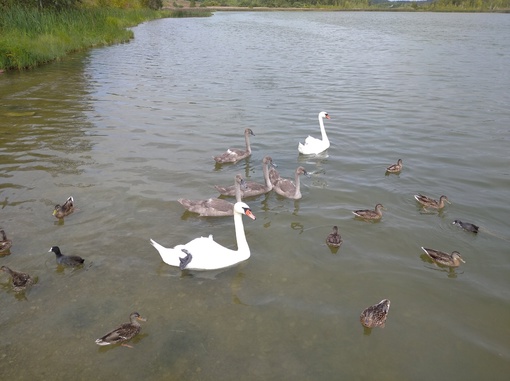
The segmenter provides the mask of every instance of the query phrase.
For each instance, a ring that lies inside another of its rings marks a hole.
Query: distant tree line
[[[58,10],[72,8],[77,6],[82,0],[0,0],[0,7],[5,9],[15,6],[19,6],[31,8],[48,9],[54,9]]]
[[[433,7],[448,9],[456,8],[459,9],[496,10],[499,9],[510,9],[510,0],[436,0],[432,2]]]
[[[411,8],[417,10],[427,10],[465,11],[467,10],[474,11],[501,10],[510,10],[510,0],[436,0],[414,1],[364,0],[202,0],[197,2],[205,6],[227,6],[250,7],[270,7],[321,8],[352,9],[374,9],[397,8]]]

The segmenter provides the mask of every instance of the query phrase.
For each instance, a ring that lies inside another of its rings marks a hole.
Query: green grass
[[[190,12],[184,16],[181,12],[174,15],[172,11],[157,11],[146,9],[126,9],[104,8],[71,9],[59,12],[14,7],[0,12],[0,69],[22,69],[31,68],[44,63],[60,59],[70,53],[92,47],[125,42],[133,37],[133,32],[127,28],[149,20],[166,17],[208,16],[208,12]]]

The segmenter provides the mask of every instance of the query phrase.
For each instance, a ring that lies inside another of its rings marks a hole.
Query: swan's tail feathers
[[[184,207],[187,209],[189,209],[192,205],[192,201],[188,199],[178,199],[177,201]]]
[[[162,250],[165,250],[166,248],[155,241],[151,238],[150,241],[151,245],[157,249],[161,254]]]

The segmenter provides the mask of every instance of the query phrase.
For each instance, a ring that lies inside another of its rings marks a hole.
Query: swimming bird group
[[[241,175],[236,175],[233,185],[225,186],[215,185],[216,190],[223,196],[235,196],[237,202],[232,204],[225,200],[216,198],[197,200],[179,199],[178,201],[189,211],[205,217],[233,215],[238,250],[227,249],[213,240],[212,236],[196,238],[188,243],[178,245],[168,249],[150,238],[150,243],[156,248],[164,262],[181,269],[198,270],[211,270],[232,266],[249,258],[250,250],[245,236],[242,215],[255,218],[249,206],[242,201],[246,198],[258,196],[272,191],[284,197],[297,200],[302,198],[300,183],[301,175],[310,176],[303,166],[296,167],[293,179],[282,178],[271,156],[264,156],[262,163],[263,182],[245,181]],[[308,136],[303,143],[298,143],[298,152],[302,155],[320,155],[331,146],[324,124],[324,119],[331,120],[328,112],[322,111],[318,116],[321,139]],[[360,316],[361,324],[367,328],[384,327],[390,305],[389,299],[383,299],[380,303],[366,308]],[[252,152],[249,137],[254,135],[253,131],[247,127],[244,131],[246,150],[229,148],[225,153],[213,157],[217,164],[235,163],[250,156]],[[451,255],[438,250],[422,248],[431,260],[442,266],[456,267],[465,262],[456,250]],[[438,201],[421,193],[413,196],[424,210],[432,209],[440,211],[450,202],[443,194]],[[373,209],[360,209],[351,211],[357,219],[377,222],[382,219],[384,207],[378,202]],[[336,251],[343,243],[338,226],[334,226],[332,231],[326,238],[326,244]],[[403,170],[403,160],[399,158],[395,163],[386,167],[386,173],[399,175]],[[470,232],[478,233],[478,226],[455,220],[455,224]]]
[[[263,183],[244,180],[241,175],[236,175],[233,186],[215,186],[216,190],[223,196],[236,196],[236,204],[217,198],[211,198],[199,200],[183,199],[178,199],[179,203],[187,210],[203,217],[211,217],[234,216],[234,225],[237,244],[237,250],[231,250],[214,241],[212,235],[197,238],[183,245],[178,245],[172,248],[167,248],[150,238],[151,245],[156,248],[164,262],[172,266],[190,270],[211,270],[224,268],[232,266],[249,258],[250,254],[250,249],[245,236],[242,214],[255,220],[255,216],[248,205],[241,200],[245,198],[258,196],[273,191],[283,197],[296,200],[301,199],[300,175],[310,176],[305,168],[300,165],[295,171],[293,180],[281,177],[276,170],[276,165],[270,156],[265,156],[262,161]],[[330,119],[328,112],[320,112],[318,118],[322,136],[322,140],[311,137],[306,138],[304,145],[299,142],[298,149],[301,154],[317,154],[326,150],[330,145],[323,123],[323,118]],[[246,150],[230,148],[222,154],[212,157],[217,164],[234,163],[251,156],[250,136],[256,136],[250,128],[244,130]],[[183,253],[187,254],[182,257]]]
[[[195,238],[187,243],[168,248],[150,238],[150,243],[158,252],[163,262],[183,270],[215,270],[231,267],[248,259],[251,254],[244,229],[243,215],[255,221],[256,218],[251,208],[243,199],[273,192],[288,199],[298,200],[302,198],[300,180],[302,175],[310,177],[304,166],[298,166],[295,170],[293,179],[281,177],[271,156],[265,155],[262,161],[263,182],[247,181],[240,175],[235,176],[233,185],[214,187],[223,196],[235,196],[235,204],[220,198],[210,198],[204,200],[178,199],[179,203],[189,211],[203,217],[212,217],[233,216],[237,249],[231,249],[215,241],[212,235]],[[140,321],[145,321],[138,312],[131,312],[130,321],[119,326],[96,340],[96,344],[101,346],[117,344],[128,346],[127,342],[137,335],[141,329]],[[318,155],[324,152],[331,146],[324,125],[324,119],[331,119],[327,112],[321,111],[318,116],[321,139],[308,136],[303,143],[298,143],[298,153],[304,155]],[[360,322],[365,328],[384,327],[390,307],[390,299],[384,300],[363,310],[360,316]],[[246,150],[231,148],[221,154],[213,157],[217,165],[229,163],[234,164],[251,156],[250,136],[256,136],[250,128],[245,128],[244,133]],[[454,251],[450,254],[439,250],[422,247],[428,258],[438,265],[454,268],[465,262],[458,251]],[[13,291],[22,292],[28,289],[34,284],[34,279],[28,274],[3,265],[0,270],[10,276]],[[54,252],[57,266],[80,268],[86,260],[78,255],[64,255],[58,246],[52,246],[48,252]],[[422,194],[417,194],[414,197],[424,209],[442,210],[450,200],[443,194],[438,201]],[[55,205],[52,215],[62,222],[76,210],[74,198],[70,195],[64,203]],[[381,203],[377,203],[374,209],[361,209],[352,211],[356,218],[368,221],[381,221],[384,208]],[[326,244],[333,248],[338,248],[344,243],[336,224],[326,239]],[[0,229],[0,253],[8,255],[13,241],[8,239],[4,229]],[[479,226],[454,219],[454,224],[471,233],[478,233]],[[385,171],[390,174],[400,174],[403,169],[403,159],[398,159],[396,163],[388,166]]]
[[[138,312],[133,312],[130,316],[130,322],[121,325],[95,341],[98,345],[102,346],[116,344],[132,347],[126,343],[140,332],[141,327],[137,320],[146,321],[146,319],[142,318]],[[15,270],[3,264],[0,268],[0,272],[5,273],[10,277],[10,287],[13,292],[23,294],[27,291],[36,283],[37,277],[35,279],[27,273]],[[77,255],[64,255],[58,246],[52,246],[48,252],[53,252],[55,256],[57,267],[77,269],[83,267],[85,259]],[[61,221],[66,217],[72,214],[75,210],[74,198],[70,195],[62,205],[58,204],[55,207],[52,215]],[[10,255],[10,249],[13,244],[12,240],[8,239],[4,229],[0,229],[0,252],[4,255]],[[184,263],[192,256],[188,256],[183,258]]]

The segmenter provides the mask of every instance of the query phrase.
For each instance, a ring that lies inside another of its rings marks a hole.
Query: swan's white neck
[[[323,119],[319,114],[319,117],[318,117],[321,133],[322,138],[323,142],[329,142],[329,140],[326,133],[324,125]]]
[[[250,257],[250,249],[247,242],[245,234],[244,227],[242,219],[242,215],[234,211],[234,219],[236,238],[238,250],[237,249],[238,255],[246,259]]]

